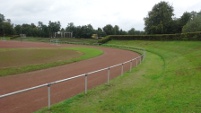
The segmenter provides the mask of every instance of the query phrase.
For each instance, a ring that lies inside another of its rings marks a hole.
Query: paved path
[[[87,46],[87,47],[91,47],[100,49],[104,51],[104,54],[95,58],[74,63],[42,70],[31,72],[15,75],[4,77],[0,77],[0,95],[18,90],[19,90],[50,82],[70,77],[89,72],[103,68],[120,63],[127,61],[138,56],[138,54],[130,51],[111,48]],[[35,111],[43,107],[47,107],[47,87],[43,87],[45,88],[40,88],[35,90],[22,93],[0,99],[0,113],[27,113]],[[80,78],[69,81],[51,86],[51,104],[56,103],[71,97],[75,95],[84,91],[84,77],[80,77]],[[81,46],[77,45],[59,45],[61,46],[45,43],[24,42],[10,41],[0,41],[0,48],[16,48],[39,47],[61,47]],[[88,88],[92,88],[100,84],[107,82],[107,71],[103,71],[98,73],[88,76]],[[111,79],[121,74],[121,67],[117,67],[111,70]],[[129,70],[129,64],[124,66],[124,70]]]

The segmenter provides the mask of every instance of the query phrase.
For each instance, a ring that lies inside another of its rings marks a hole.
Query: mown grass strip
[[[144,83],[148,83],[150,82],[140,75],[144,75],[148,70],[156,70],[157,72],[154,72],[150,73],[150,75],[160,73],[163,69],[159,66],[163,65],[163,62],[162,62],[160,57],[151,53],[147,53],[148,57],[141,65],[136,68],[130,73],[127,73],[123,75],[125,76],[118,77],[110,82],[110,85],[104,85],[97,87],[90,91],[87,95],[81,94],[78,95],[70,99],[60,103],[59,104],[52,107],[50,111],[56,113],[67,112],[65,113],[78,112],[82,112],[80,111],[87,112],[93,112],[97,113],[102,112],[115,112],[118,107],[123,105],[124,104],[120,100],[124,99],[125,101],[123,102],[128,102],[128,99],[131,103],[133,97],[139,95],[144,92],[139,92],[139,94],[135,94],[132,96],[129,94],[133,91],[129,89],[131,88],[136,92],[142,87],[144,87]],[[155,62],[155,65],[159,68],[155,69],[152,63],[156,61],[161,61],[159,62]],[[145,70],[141,70],[141,68],[146,68],[144,67],[148,66],[150,67]],[[40,113],[46,112],[50,112],[46,109],[39,112],[42,112]],[[130,76],[131,74],[135,74],[135,76]],[[149,62],[151,59],[153,62]],[[77,109],[78,106],[81,109]]]
[[[20,67],[14,67],[2,69],[0,71],[0,76],[6,76],[16,74],[28,72],[38,70],[44,69],[57,66],[63,65],[84,60],[98,56],[104,53],[102,52],[104,51],[102,51],[98,49],[92,48],[80,47],[77,47],[73,48],[67,48],[65,49],[69,49],[81,52],[82,54],[83,52],[83,55],[77,58],[73,58],[69,60],[65,60],[49,63],[33,65],[29,65]]]
[[[52,44],[53,42],[56,43],[57,42],[58,43],[67,42],[71,42],[81,44],[79,43],[85,44],[83,43],[93,44],[98,42],[98,40],[97,39],[93,39],[79,38],[47,38],[33,37],[28,37],[24,38],[18,37],[19,38],[15,38],[11,40],[26,41],[41,42],[50,42],[50,40]]]
[[[170,113],[197,113],[201,112],[201,98],[200,100],[201,90],[200,84],[201,78],[201,61],[199,57],[201,54],[201,42],[169,41],[170,42],[150,41],[112,41],[108,43],[110,44],[125,45],[129,46],[140,47],[144,48],[148,51],[145,59],[143,63],[136,68],[133,69],[131,73],[127,73],[111,81],[109,85],[104,85],[97,87],[90,91],[87,95],[81,94],[53,106],[50,110],[46,109],[39,111],[39,113],[49,113],[47,112],[60,113],[64,112],[67,113],[72,113],[89,112],[98,113],[102,112],[109,113],[131,113],[129,112],[144,113],[150,112],[159,113],[163,112]]]

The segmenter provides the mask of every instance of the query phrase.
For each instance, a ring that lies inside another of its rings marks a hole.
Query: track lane
[[[124,62],[133,58],[137,57],[139,54],[130,51],[111,48],[92,46],[87,46],[100,49],[104,51],[104,54],[95,58],[90,59],[70,64],[41,70],[15,75],[0,78],[0,94],[4,94],[10,92],[27,88],[46,83],[67,78],[81,74],[86,73],[103,68],[120,63]],[[43,107],[47,106],[47,88],[42,88],[36,90],[20,94],[15,95],[1,99],[0,100],[0,112],[5,113],[3,112],[10,113],[23,113],[32,112],[37,110]],[[56,103],[84,91],[84,77],[63,83],[59,84],[53,86],[51,90],[52,94],[52,103]],[[59,46],[46,43],[24,42],[10,41],[6,41],[6,47],[12,48],[21,47],[25,48],[28,47],[57,47]],[[91,88],[102,83],[106,82],[106,72],[102,72],[94,75],[89,78],[89,88]],[[111,79],[120,74],[118,68],[111,70]],[[78,45],[60,45],[59,47],[86,47]],[[0,47],[3,47],[0,40]],[[97,79],[98,76],[101,79]],[[124,69],[127,70],[129,69]]]

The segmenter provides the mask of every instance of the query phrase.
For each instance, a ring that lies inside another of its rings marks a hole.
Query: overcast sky
[[[99,27],[103,28],[105,25],[109,24],[113,25],[117,25],[124,30],[128,30],[134,28],[137,30],[144,30],[144,22],[143,18],[147,16],[149,11],[151,11],[154,5],[160,2],[162,0],[0,0],[0,13],[4,15],[7,19],[11,19],[12,23],[17,24],[21,24],[26,23],[28,24],[33,23],[37,25],[38,21],[42,21],[44,24],[48,25],[49,20],[54,21],[60,21],[62,26],[62,27],[66,27],[68,23],[73,22],[76,26],[81,25],[85,25],[90,24],[96,29]],[[197,12],[201,10],[201,0],[164,0],[173,6],[174,10],[175,17],[179,17],[185,12],[197,11]]]

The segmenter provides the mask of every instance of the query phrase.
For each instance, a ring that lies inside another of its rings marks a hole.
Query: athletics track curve
[[[101,49],[104,53],[103,55],[90,59],[70,64],[41,70],[20,74],[9,76],[4,77],[0,77],[0,95],[27,88],[42,84],[51,82],[67,78],[81,74],[97,70],[127,61],[139,56],[139,54],[130,51],[118,49],[102,47],[98,46],[86,46],[89,47]],[[3,98],[0,98],[0,113],[26,113],[33,112],[44,107],[47,107],[47,87],[46,87],[18,94]],[[51,86],[51,104],[57,103],[61,101],[71,97],[84,91],[84,77],[80,77],[80,78]],[[8,41],[0,41],[0,48],[21,48],[46,47],[44,48],[51,47],[87,47],[80,45],[72,45],[66,44],[56,45],[48,43],[30,42]],[[92,88],[96,86],[107,82],[107,71],[103,71],[92,75],[88,77],[88,89]],[[121,67],[117,67],[112,69],[111,70],[111,79],[121,74]],[[129,65],[125,65],[123,70],[129,70]]]

